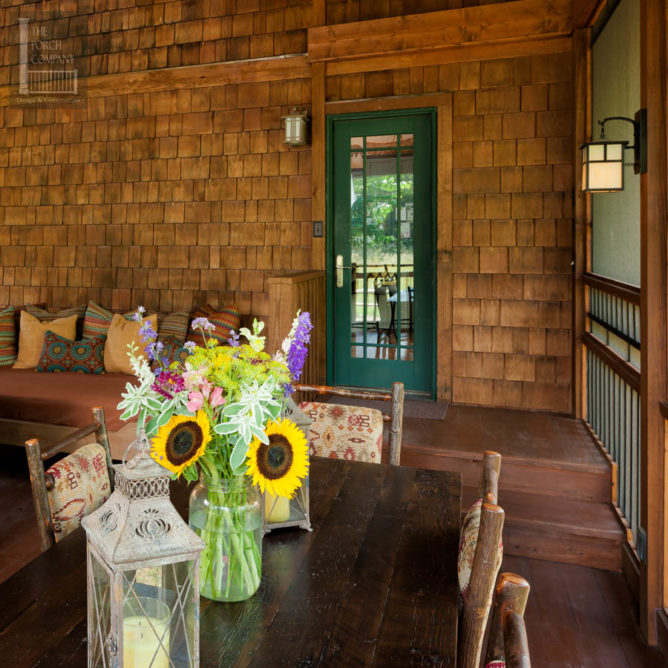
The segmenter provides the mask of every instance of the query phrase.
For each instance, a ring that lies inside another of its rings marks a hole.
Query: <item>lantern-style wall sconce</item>
[[[148,456],[149,441],[141,435],[133,445],[139,454],[127,463],[114,466],[116,485],[113,493],[106,503],[82,520],[87,537],[88,639],[88,668],[105,667],[189,668],[199,666],[199,562],[204,543],[181,518],[169,499],[169,472]]]
[[[284,142],[292,146],[298,146],[307,144],[308,138],[308,111],[300,111],[293,107],[290,113],[282,117],[284,125]]]
[[[309,511],[309,477],[308,472],[301,485],[297,489],[293,498],[289,499],[287,497],[275,496],[267,491],[262,495],[263,501],[264,533],[267,533],[273,529],[294,526],[311,531]],[[309,429],[312,421],[291,398],[288,398],[282,417],[289,418],[305,435],[308,443]]]
[[[582,190],[592,192],[612,192],[624,190],[624,149],[634,149],[634,173],[646,173],[646,109],[641,109],[635,115],[635,119],[619,116],[609,117],[598,122],[601,128],[600,137],[601,141],[595,141],[587,143],[581,146],[583,163],[582,182]],[[627,141],[605,141],[605,124],[613,120],[630,122],[633,126],[634,132],[634,142],[630,147]]]

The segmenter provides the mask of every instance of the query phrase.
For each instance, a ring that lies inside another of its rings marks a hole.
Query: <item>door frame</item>
[[[432,175],[431,194],[431,237],[434,278],[431,309],[433,314],[432,331],[429,335],[432,342],[433,358],[431,364],[432,390],[427,396],[431,399],[442,398],[439,388],[439,338],[437,334],[440,325],[439,310],[439,235],[440,220],[439,211],[439,152],[441,147],[439,134],[441,109],[433,106],[408,106],[404,108],[362,110],[349,113],[337,113],[326,115],[325,124],[326,167],[325,171],[326,193],[326,233],[325,246],[327,315],[327,384],[334,384],[334,204],[333,179],[334,166],[333,141],[333,126],[338,121],[368,120],[376,117],[429,116],[433,142],[429,167]],[[417,396],[425,397],[425,392],[415,392]]]

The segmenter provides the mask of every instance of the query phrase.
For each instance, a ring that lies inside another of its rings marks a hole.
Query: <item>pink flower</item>
[[[195,412],[202,408],[204,401],[204,396],[201,392],[193,391],[188,394],[189,400],[186,405],[187,410],[191,412]]]
[[[225,404],[225,399],[222,395],[222,387],[215,387],[211,393],[209,398],[209,402],[212,408]]]

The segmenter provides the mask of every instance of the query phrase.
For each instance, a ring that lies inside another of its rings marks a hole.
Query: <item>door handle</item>
[[[346,269],[350,270],[353,267],[348,267],[343,265],[343,256],[340,254],[336,256],[336,284],[337,288],[343,287],[343,270]]]

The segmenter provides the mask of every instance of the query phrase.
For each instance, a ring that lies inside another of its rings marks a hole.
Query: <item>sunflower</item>
[[[256,437],[249,445],[247,465],[247,474],[252,476],[254,485],[258,483],[263,493],[266,490],[272,494],[291,498],[301,483],[300,478],[304,478],[307,474],[309,462],[307,440],[303,432],[290,419],[283,419],[278,421],[268,423],[266,433],[269,439],[269,444],[264,444]]]
[[[200,410],[193,416],[174,415],[166,424],[159,429],[157,434],[152,440],[151,457],[160,464],[180,476],[184,468],[193,463],[205,453],[206,447],[211,439],[209,420],[205,412]]]

